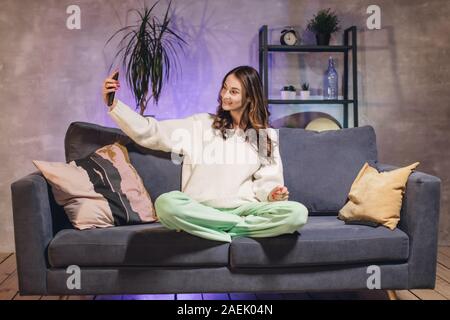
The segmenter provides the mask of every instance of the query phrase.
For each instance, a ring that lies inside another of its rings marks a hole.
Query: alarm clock
[[[288,45],[292,46],[298,44],[299,42],[299,37],[296,31],[292,28],[287,28],[281,31],[280,42],[283,45]]]

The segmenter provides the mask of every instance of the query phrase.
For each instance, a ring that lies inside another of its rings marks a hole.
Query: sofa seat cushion
[[[177,232],[164,227],[158,222],[150,224],[136,225],[84,230],[65,229],[58,232],[49,244],[48,253],[49,264],[53,267],[66,267],[70,265],[77,265],[81,267],[118,266],[174,266],[178,267],[213,266],[228,266],[229,243],[218,242],[200,238],[184,232]]]
[[[386,263],[407,261],[409,254],[409,237],[399,229],[390,230],[382,226],[376,228],[362,225],[348,225],[334,216],[312,216],[298,233],[283,235],[271,238],[256,238],[238,237],[233,239],[230,248],[230,263],[232,268],[275,268],[329,265],[369,263]]]

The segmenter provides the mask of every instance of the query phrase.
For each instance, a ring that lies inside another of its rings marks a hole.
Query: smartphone
[[[115,92],[110,92],[112,93],[108,93],[108,106],[111,106],[113,103],[115,95]],[[116,72],[113,76],[112,79],[117,80],[118,80],[119,74],[119,73],[117,70]]]

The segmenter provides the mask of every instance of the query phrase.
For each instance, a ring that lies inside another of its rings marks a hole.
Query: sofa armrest
[[[47,247],[53,236],[52,216],[49,195],[49,190],[47,182],[40,172],[35,172],[16,181],[11,184],[12,203],[14,227],[17,267],[19,283],[19,290],[22,295],[43,294],[47,294],[47,264],[46,253]]]
[[[434,176],[417,171],[414,171],[409,177],[406,187],[406,191],[403,200],[399,225],[398,227],[407,234],[410,240],[410,250],[408,263],[409,277],[409,288],[434,288],[436,275],[439,215],[440,207],[440,196],[441,180]],[[380,164],[378,166],[380,171],[388,171],[398,168],[390,165]]]

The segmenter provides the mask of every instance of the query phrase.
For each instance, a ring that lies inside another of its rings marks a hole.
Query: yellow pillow
[[[348,198],[349,200],[339,212],[339,219],[346,221],[368,221],[381,224],[392,230],[396,227],[400,219],[400,213],[403,195],[405,191],[408,177],[419,164],[419,161],[406,167],[400,168],[387,172],[383,172],[379,173],[375,168],[369,166],[366,162],[353,183]]]

